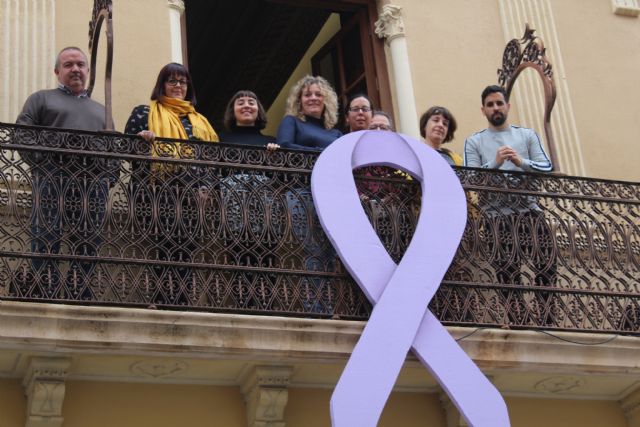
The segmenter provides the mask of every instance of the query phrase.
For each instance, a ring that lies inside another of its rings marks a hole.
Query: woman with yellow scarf
[[[203,226],[200,222],[198,212],[204,212],[208,192],[212,190],[207,178],[207,168],[193,164],[176,164],[169,160],[175,158],[196,158],[197,146],[186,141],[218,142],[218,136],[206,118],[195,111],[196,99],[193,84],[188,70],[180,64],[170,63],[161,69],[151,96],[151,104],[134,107],[125,128],[125,133],[137,135],[150,143],[149,151],[156,160],[132,161],[130,199],[137,224],[133,236],[146,260],[170,262],[170,265],[157,263],[154,268],[147,270],[152,284],[156,284],[154,302],[169,305],[188,304],[189,289],[193,286],[193,268],[185,264],[195,261],[195,254],[202,243],[197,236]],[[186,142],[162,141],[155,138],[179,139]],[[159,162],[159,158],[170,161]]]
[[[141,105],[134,108],[125,127],[125,133],[137,135],[152,143],[154,142],[156,137],[207,141],[218,142],[218,136],[205,117],[195,111],[196,100],[194,88],[188,70],[180,64],[170,62],[161,69],[151,96],[151,103],[147,105]]]

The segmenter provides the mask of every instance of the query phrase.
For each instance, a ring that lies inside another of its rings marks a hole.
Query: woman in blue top
[[[282,148],[290,148],[306,150],[321,151],[343,134],[334,127],[338,120],[338,106],[336,93],[331,86],[323,77],[306,75],[292,88],[287,101],[286,114],[278,129],[277,142]]]

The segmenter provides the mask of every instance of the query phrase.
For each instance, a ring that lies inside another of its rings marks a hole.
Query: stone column
[[[55,87],[56,81],[53,71],[56,52],[55,42],[56,26],[56,0],[0,0],[0,94],[0,121],[7,122],[14,122],[21,109],[26,97],[37,90]]]
[[[289,366],[256,366],[247,377],[242,385],[241,390],[245,398],[247,414],[248,427],[285,427],[284,416],[284,412],[288,399],[288,387],[293,368]]]
[[[27,399],[27,406],[26,427],[61,427],[63,422],[62,407],[65,394],[65,381],[71,361],[69,358],[39,357],[33,357],[23,379],[23,385]]]
[[[551,118],[551,125],[553,132],[561,171],[566,174],[583,176],[587,173],[570,95],[568,82],[561,52],[557,29],[552,10],[550,0],[499,0],[499,7],[504,31],[505,43],[514,38],[520,38],[524,31],[526,22],[536,31],[536,35],[542,39],[547,49],[546,53],[553,68],[557,94],[556,101]],[[543,105],[544,93],[537,73],[524,72],[518,78],[513,90],[511,104],[518,110],[521,125],[535,129],[543,139],[544,134],[543,115],[544,109]]]
[[[397,122],[397,131],[413,136],[418,140],[420,136],[419,127],[408,52],[404,30],[404,24],[401,13],[402,7],[386,4],[382,8],[379,18],[375,25],[375,32],[380,38],[384,38],[390,50],[394,81],[396,91],[398,112]]]
[[[167,0],[169,9],[170,32],[171,46],[171,61],[182,64],[183,63],[182,40],[182,30],[181,17],[185,9],[184,0]]]

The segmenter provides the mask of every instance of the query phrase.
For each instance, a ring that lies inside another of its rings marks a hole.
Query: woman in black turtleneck
[[[267,122],[266,113],[261,103],[254,92],[246,90],[237,91],[229,102],[226,108],[224,118],[224,124],[227,131],[221,134],[220,141],[231,143],[265,147],[269,150],[274,150],[279,147],[275,142],[275,137],[261,134],[261,130],[265,128]]]

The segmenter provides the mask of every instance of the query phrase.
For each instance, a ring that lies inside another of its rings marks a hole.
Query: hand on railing
[[[153,142],[155,139],[155,133],[149,130],[145,130],[140,132],[137,135],[139,136],[148,142]]]

